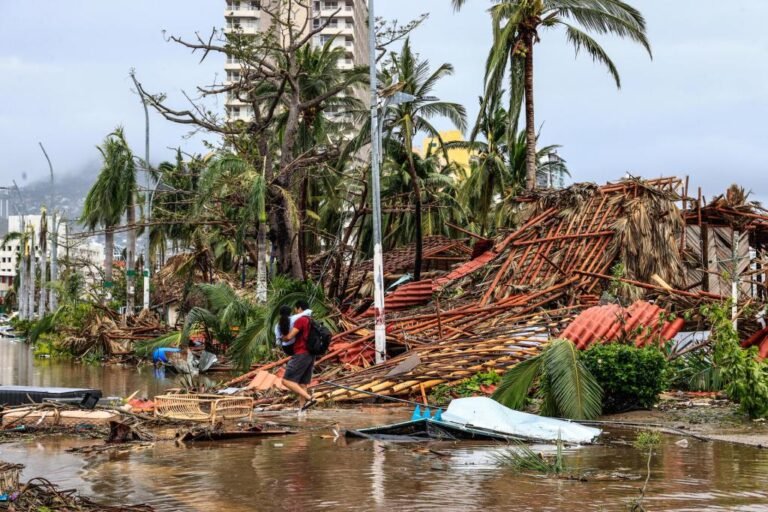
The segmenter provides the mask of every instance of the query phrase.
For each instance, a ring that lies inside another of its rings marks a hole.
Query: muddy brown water
[[[591,472],[586,482],[514,474],[496,463],[495,454],[507,448],[496,443],[438,442],[428,444],[437,454],[420,445],[354,441],[334,437],[334,429],[389,423],[408,419],[408,410],[373,408],[342,410],[319,409],[301,421],[291,412],[260,419],[301,429],[299,434],[279,438],[179,445],[172,441],[159,441],[149,448],[82,456],[65,452],[68,447],[91,445],[95,441],[62,435],[0,444],[0,460],[25,463],[24,477],[43,476],[64,487],[73,488],[107,503],[149,503],[164,511],[329,510],[625,510],[628,503],[638,495],[642,480],[600,480],[615,473],[645,476],[646,457],[628,445],[614,443],[567,449],[564,462],[576,473]],[[652,473],[644,506],[649,510],[768,510],[768,450],[717,442],[701,442],[690,438],[687,449],[674,444],[681,438],[667,435],[652,460]],[[0,383],[101,386],[107,395],[134,391],[139,383],[149,395],[175,382],[152,382],[153,374],[137,376],[135,370],[77,368],[65,363],[35,360],[23,371],[5,358],[11,352],[0,341]],[[635,432],[612,430],[603,434],[606,441],[630,441]],[[535,446],[536,451],[552,452],[551,446]]]

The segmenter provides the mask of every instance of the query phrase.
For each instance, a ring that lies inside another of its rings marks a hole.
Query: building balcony
[[[330,25],[325,28],[318,33],[325,35],[336,35],[343,38],[343,36],[354,36],[354,25],[342,25],[334,26]]]
[[[239,33],[249,35],[254,35],[259,33],[259,29],[258,26],[251,26],[245,27],[247,26],[228,26],[224,28],[224,32],[227,34]]]
[[[261,14],[261,10],[256,10],[242,9],[238,10],[225,10],[225,19],[234,18],[243,18],[256,19],[260,18]]]
[[[235,97],[229,98],[231,97],[227,97],[225,101],[225,106],[230,106],[245,107],[251,105],[248,103],[240,100]]]

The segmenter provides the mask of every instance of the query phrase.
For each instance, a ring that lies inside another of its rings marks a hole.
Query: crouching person
[[[312,313],[306,300],[298,300],[295,306],[292,329],[281,337],[284,342],[293,341],[293,354],[287,365],[285,374],[283,378],[283,385],[298,396],[300,409],[302,413],[317,403],[308,390],[308,386],[311,381],[314,367],[315,356],[310,353],[307,342],[309,338],[311,326],[310,317]]]

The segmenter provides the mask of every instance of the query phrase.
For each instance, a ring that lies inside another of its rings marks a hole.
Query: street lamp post
[[[374,0],[368,0],[368,6],[370,95],[371,127],[374,132],[371,142],[371,165],[373,224],[373,273],[374,285],[375,339],[375,360],[376,364],[384,362],[386,358],[386,330],[384,304],[383,260],[381,234],[380,174],[379,164],[380,140],[378,113],[377,75],[376,68],[376,44],[374,4]]]
[[[144,235],[143,276],[143,309],[148,310],[150,306],[150,234],[149,221],[151,217],[152,200],[154,192],[157,188],[157,183],[151,196],[149,190],[152,182],[151,169],[149,158],[150,156],[150,134],[148,108],[144,96],[141,96],[142,103],[145,115],[145,160],[144,164],[147,195],[145,198],[145,206],[146,210],[145,215],[146,222]],[[138,92],[139,85],[136,79],[134,71],[132,69],[130,75]]]
[[[374,282],[375,344],[375,360],[376,364],[384,362],[386,358],[386,335],[383,264],[381,221],[380,167],[383,153],[382,148],[382,138],[384,118],[383,114],[388,107],[417,100],[424,101],[436,101],[435,97],[418,97],[401,92],[403,83],[397,81],[384,92],[383,104],[379,105],[379,98],[376,64],[376,46],[374,0],[368,0],[369,51],[370,106],[371,126],[372,135],[371,140],[371,162],[373,237],[373,278]]]

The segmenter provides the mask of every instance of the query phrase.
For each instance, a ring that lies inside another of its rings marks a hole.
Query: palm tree
[[[542,400],[540,413],[545,416],[551,416],[575,419],[595,419],[602,411],[602,389],[594,377],[579,358],[578,352],[574,344],[567,339],[553,340],[541,353],[514,366],[505,374],[500,385],[494,393],[493,398],[508,407],[515,409],[523,409],[530,391],[538,383],[538,395]]]
[[[27,291],[28,295],[27,302],[27,318],[34,319],[35,313],[36,267],[36,245],[35,230],[33,224],[27,224],[27,234],[28,232],[26,253],[27,263]]]
[[[451,163],[445,163],[443,152],[433,153],[429,147],[425,155],[413,154],[411,158],[416,172],[416,182],[410,172],[409,150],[398,140],[392,138],[386,148],[387,158],[383,161],[382,174],[382,197],[384,197],[382,222],[383,249],[388,250],[406,245],[415,239],[416,230],[420,225],[422,236],[440,235],[455,236],[448,223],[461,225],[465,224],[467,215],[464,206],[460,201],[455,177],[457,166]],[[417,187],[421,190],[422,200],[422,210],[421,223],[417,222],[415,213],[411,213],[410,208],[412,191]],[[373,234],[368,231],[363,233],[363,240],[369,240]]]
[[[450,64],[444,63],[431,73],[429,62],[418,58],[412,51],[409,39],[406,39],[400,54],[393,53],[384,74],[384,83],[394,84],[396,76],[401,91],[414,97],[412,101],[406,102],[390,108],[383,114],[383,121],[387,139],[396,137],[405,149],[405,157],[413,188],[412,192],[414,209],[415,243],[414,280],[420,280],[423,238],[422,229],[422,192],[417,173],[413,149],[413,140],[417,133],[424,132],[437,139],[442,150],[442,140],[437,129],[432,126],[430,119],[437,117],[447,117],[455,127],[463,131],[466,127],[466,111],[461,104],[438,101],[429,96],[440,79],[453,73],[453,68]]]
[[[486,65],[486,97],[494,90],[500,89],[504,74],[509,70],[511,82],[511,97],[518,98],[520,89],[524,90],[526,121],[526,184],[530,191],[536,187],[536,132],[534,112],[533,82],[534,66],[534,46],[540,39],[539,28],[564,27],[568,42],[574,47],[576,54],[583,50],[595,61],[604,64],[620,88],[620,78],[616,67],[603,48],[587,33],[612,34],[640,43],[651,56],[650,45],[647,38],[645,20],[640,12],[621,0],[497,0],[496,4],[490,9],[493,27],[493,41]],[[467,0],[451,0],[455,9],[460,9]],[[517,109],[511,108],[510,113],[516,115],[510,122],[517,123]],[[522,75],[522,88],[519,80]]]
[[[111,288],[113,284],[114,229],[120,222],[123,213],[127,211],[127,221],[129,225],[128,248],[128,258],[131,259],[135,253],[135,218],[134,199],[136,187],[135,165],[132,154],[125,140],[122,128],[118,127],[113,133],[109,134],[99,149],[103,160],[102,167],[96,181],[87,194],[80,220],[85,227],[92,231],[98,226],[103,227],[105,234],[106,255],[105,266],[105,288]],[[133,297],[129,292],[128,313],[132,311]],[[132,270],[132,261],[127,261],[126,270]],[[127,278],[128,283],[132,283],[132,278]]]
[[[520,133],[514,136],[516,130],[510,130],[508,111],[500,104],[504,91],[492,91],[490,97],[480,98],[481,111],[474,132],[475,139],[468,141],[454,141],[446,144],[447,148],[465,149],[471,151],[470,171],[460,184],[461,200],[469,212],[474,212],[474,222],[477,226],[479,234],[486,236],[495,228],[513,226],[515,217],[514,212],[519,209],[519,203],[516,198],[526,185],[526,156],[527,146],[525,133]],[[569,174],[564,160],[560,159],[556,162],[545,161],[545,157],[561,146],[549,145],[536,150],[537,175],[545,176],[550,170]]]
[[[201,190],[201,197],[208,201],[213,195],[222,200],[222,209],[231,210],[233,222],[237,222],[236,241],[241,254],[247,243],[246,238],[249,230],[255,223],[258,227],[257,247],[253,257],[257,273],[256,296],[258,302],[267,302],[267,220],[266,208],[267,188],[263,169],[260,171],[241,157],[232,153],[221,153],[211,160],[202,177]]]
[[[470,212],[476,212],[476,217],[479,221],[479,234],[485,236],[489,227],[489,219],[495,196],[503,194],[508,185],[515,186],[523,183],[513,179],[507,156],[509,151],[507,142],[509,117],[507,112],[500,104],[503,91],[494,91],[489,101],[485,102],[480,98],[481,112],[475,130],[485,140],[458,141],[446,143],[446,147],[471,150],[473,157],[470,163],[471,170],[461,187],[461,199]]]

